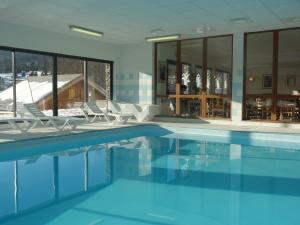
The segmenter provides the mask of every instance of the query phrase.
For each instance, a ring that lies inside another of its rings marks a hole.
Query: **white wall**
[[[233,67],[232,72],[233,70],[232,79],[232,95],[231,114],[232,120],[234,123],[238,123],[242,121],[243,89],[243,66],[244,56],[243,52],[244,46],[244,34],[242,33],[235,33],[233,36]]]
[[[115,84],[114,89],[114,96],[116,100],[120,101],[124,101],[134,103],[151,103],[152,101],[152,44],[147,42],[139,44],[134,44],[121,46],[119,50],[120,56],[120,61],[119,70],[116,74]]]
[[[52,32],[47,31],[26,26],[22,26],[14,24],[0,22],[1,31],[0,40],[0,46],[5,46],[26,49],[57,53],[78,56],[100,59],[109,60],[114,61],[114,74],[119,71],[119,64],[120,56],[119,52],[120,46],[106,43],[102,42],[96,38],[91,38],[84,36],[81,38],[80,33],[79,35],[71,33],[68,35]]]
[[[31,27],[12,24],[0,22],[1,31],[0,40],[0,46],[6,46],[27,49],[58,53],[87,57],[101,59],[116,61],[118,60],[118,55],[116,51],[118,50],[118,46],[101,42],[101,39],[91,38],[78,37],[78,35],[70,33],[70,35],[66,35],[58,33],[45,31],[46,30],[36,29]]]
[[[0,40],[0,46],[4,46],[50,52],[86,57],[114,61],[114,99],[136,103],[151,103],[152,99],[152,44],[144,42],[140,44],[132,45],[120,45],[104,43],[96,38],[85,36],[81,36],[75,33],[71,33],[67,35],[34,28],[27,26],[22,26],[8,23],[0,22],[1,31]]]

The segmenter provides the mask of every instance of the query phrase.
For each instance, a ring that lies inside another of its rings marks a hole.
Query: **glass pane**
[[[163,43],[158,43],[157,46],[157,90],[156,97],[157,104],[161,106],[161,110],[160,112],[162,116],[175,116],[176,107],[176,103],[175,98],[168,98],[167,96],[172,94],[173,96],[176,92],[176,57],[177,47],[176,42],[167,42]]]
[[[1,176],[0,183],[1,190],[0,193],[0,218],[14,213],[15,211],[15,182],[15,162],[1,162],[0,165],[0,178]]]
[[[12,117],[13,115],[13,83],[12,64],[12,53],[8,51],[4,51],[0,50],[0,118],[7,117]]]
[[[63,116],[67,116],[82,115],[82,113],[79,107],[83,104],[84,100],[84,87],[83,64],[83,60],[71,58],[58,57],[57,61],[58,65],[57,64],[58,70],[58,75],[57,79],[58,81],[57,85],[58,91],[58,114]]]
[[[211,97],[207,98],[207,117],[215,117],[226,118],[230,118],[231,102],[229,99],[215,96],[217,97],[209,98]]]
[[[23,109],[22,105],[25,103],[36,103],[38,107],[48,115],[52,115],[52,70],[53,66],[52,57],[38,54],[27,53],[21,52],[15,52],[16,74],[16,91],[17,95],[16,99],[17,105],[17,112],[21,114],[23,113]]]
[[[176,112],[176,103],[175,98],[159,97],[157,97],[157,105],[160,105],[160,115],[163,116],[175,116]]]
[[[180,103],[181,116],[183,117],[192,118],[199,118],[200,114],[201,116],[201,110],[200,112],[201,106],[201,101],[197,99],[185,99],[181,98]]]
[[[59,174],[58,178],[59,186],[59,197],[64,197],[72,195],[77,194],[85,190],[85,183],[86,175],[85,166],[86,164],[85,159],[86,161],[85,156],[83,152],[79,149],[70,149],[66,152],[66,156],[59,156]],[[76,176],[73,175],[76,174]]]
[[[106,184],[109,182],[110,178],[110,164],[109,157],[110,151],[106,151],[106,145],[100,145],[98,146],[90,146],[94,149],[88,152],[88,187],[91,188],[95,186],[100,185]]]
[[[247,68],[246,73],[246,116],[245,114],[246,119],[262,119],[267,120],[271,119],[272,93],[272,78],[273,46],[273,32],[266,32],[264,33],[259,33],[251,34],[247,35],[247,48],[246,57],[247,61],[246,68]]]
[[[53,157],[49,156],[42,156],[41,158],[37,157],[33,157],[26,159],[18,161],[18,197],[18,209],[23,210],[28,209],[49,201],[54,200],[55,193],[53,183],[54,176],[53,163]]]
[[[299,106],[300,108],[300,51],[300,29],[295,30],[288,30],[279,32],[279,47],[278,52],[279,56],[278,61],[278,90],[277,113],[277,120],[294,121],[300,121]]]
[[[208,65],[207,74],[207,114],[209,117],[213,117],[230,118],[231,90],[231,83],[232,61],[232,36],[225,36],[227,37],[208,38],[207,45],[207,67]]]
[[[93,62],[89,61],[90,62],[87,62],[88,90],[88,96],[89,100],[94,100],[92,101],[99,100],[104,100],[106,99],[107,91],[109,91],[110,83],[110,64],[106,63],[97,62]]]
[[[176,89],[176,42],[167,42],[165,43],[161,43],[157,44],[157,93],[155,94],[165,96],[168,94],[174,94]]]
[[[182,63],[181,88],[181,94],[192,94],[190,95],[198,94],[202,87],[202,76],[203,76],[202,72],[203,50],[203,42],[202,38],[197,40],[190,40],[182,41],[181,44],[181,59]]]

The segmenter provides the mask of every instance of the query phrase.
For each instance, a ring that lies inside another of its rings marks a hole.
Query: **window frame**
[[[299,30],[300,28],[300,27],[293,27],[291,28],[287,28],[267,30],[261,31],[249,32],[245,32],[244,35],[244,47],[243,52],[244,50],[243,69],[243,93],[242,120],[251,121],[251,119],[247,119],[247,100],[249,95],[247,93],[247,39],[248,35],[250,35],[262,33],[271,33],[273,38],[272,62],[272,90],[271,97],[272,101],[271,112],[271,119],[267,120],[268,119],[262,119],[262,121],[267,122],[275,122],[280,123],[281,121],[277,119],[277,102],[279,98],[278,91],[278,77],[279,65],[278,67],[279,55],[278,53],[279,49],[279,37],[280,32],[291,30]],[[295,121],[291,122],[288,123],[295,123]]]
[[[83,61],[84,67],[84,89],[86,93],[88,83],[87,82],[87,72],[86,65],[88,61],[93,62],[106,63],[110,64],[110,93],[109,100],[113,99],[113,71],[114,61],[107,60],[87,57],[82,56],[65,54],[61,53],[50,52],[37,50],[20,48],[5,46],[0,46],[0,50],[7,51],[11,52],[12,56],[12,62],[13,84],[13,113],[15,117],[17,113],[16,104],[16,78],[15,61],[16,63],[15,57],[15,53],[18,52],[26,53],[43,55],[52,57],[53,62],[52,67],[53,74],[52,79],[52,104],[53,116],[57,116],[58,112],[57,79],[58,72],[57,67],[57,59],[60,57],[78,59]],[[87,101],[86,96],[83,101]]]
[[[232,98],[232,88],[229,89],[231,93],[225,96],[221,95],[212,95],[208,93],[206,88],[207,82],[208,59],[208,41],[209,39],[225,37],[231,37],[231,71],[225,71],[232,75],[229,82],[230,87],[232,87],[233,63],[233,34],[226,34],[222,35],[194,38],[184,39],[160,42],[155,42],[153,45],[154,56],[153,59],[153,67],[154,71],[153,82],[153,90],[154,92],[153,97],[153,101],[156,105],[157,101],[157,98],[164,97],[171,99],[176,99],[176,117],[180,117],[180,99],[196,99],[201,102],[200,107],[201,115],[199,111],[199,118],[208,118],[206,114],[206,99],[214,97],[222,98],[227,99],[231,102]],[[181,95],[180,90],[181,78],[181,69],[182,65],[181,56],[181,45],[182,41],[188,41],[190,40],[203,40],[202,61],[202,71],[203,75],[202,82],[202,86],[203,88],[200,93],[194,95],[182,94]],[[158,70],[157,72],[158,66],[158,44],[168,43],[169,42],[176,42],[176,82],[177,86],[176,93],[169,94],[167,91],[166,96],[158,95],[157,92],[157,80]],[[232,113],[230,112],[230,118],[221,118],[227,120],[231,120]],[[211,119],[217,119],[219,118],[208,117]]]

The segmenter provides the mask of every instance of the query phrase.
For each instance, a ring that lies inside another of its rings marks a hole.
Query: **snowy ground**
[[[58,112],[58,116],[85,116],[80,108],[72,108],[70,109],[59,109]],[[3,119],[13,118],[13,113],[11,112],[5,111],[1,111],[0,114],[0,119],[5,120]],[[53,114],[52,110],[46,110],[42,111],[46,116],[52,116]],[[18,115],[17,117],[22,117],[22,115]],[[25,115],[26,117],[26,114]]]

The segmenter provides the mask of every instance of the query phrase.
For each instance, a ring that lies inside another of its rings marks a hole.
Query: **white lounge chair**
[[[34,119],[20,118],[8,118],[6,119],[0,119],[0,122],[3,123],[7,123],[14,129],[16,129],[22,132],[26,132],[32,128],[35,127],[38,122],[38,121]]]
[[[129,118],[130,118],[134,115],[130,114],[123,114],[111,112],[105,112],[98,107],[96,103],[97,102],[89,102],[85,103],[85,111],[86,117],[88,120],[89,116],[90,115],[95,117],[91,120],[94,121],[97,117],[99,118],[104,117],[108,123],[109,122],[110,122],[114,124],[123,124],[127,122]],[[112,120],[109,118],[110,116],[114,118],[114,120]]]
[[[118,103],[111,101],[110,104],[110,108],[112,111],[116,111],[120,113],[126,113],[131,114],[135,117],[138,122],[148,121],[154,118],[154,116],[158,115],[160,111],[160,107],[158,105],[146,104],[140,104],[122,103]]]
[[[82,107],[85,116],[88,122],[94,122],[98,117],[101,121],[101,118],[103,118],[108,122],[110,122],[110,120],[105,112],[104,112],[97,106],[95,102],[85,102],[83,108]],[[89,116],[91,116],[93,117],[90,121]]]
[[[36,104],[32,103],[28,103],[30,104],[24,104],[23,106],[25,110],[29,113],[31,117],[37,121],[39,122],[34,125],[36,125],[39,123],[44,126],[47,125],[51,125],[57,129],[58,130],[64,130],[67,126],[71,128],[71,129],[75,129],[80,123],[80,122],[84,121],[84,119],[73,117],[67,117],[51,116],[47,116],[37,108]],[[62,122],[62,126],[61,124]]]
[[[159,113],[159,106],[157,105],[143,105],[135,104],[131,104],[127,106],[128,111],[129,110],[131,110],[135,117],[138,122],[148,121],[154,118],[154,116],[158,115]]]
[[[125,104],[124,108],[123,108],[117,103],[113,101],[109,101],[109,108],[111,111],[113,113],[117,115],[125,117],[125,116],[129,118],[134,118],[135,116],[134,114],[127,109],[128,105],[129,104]]]

